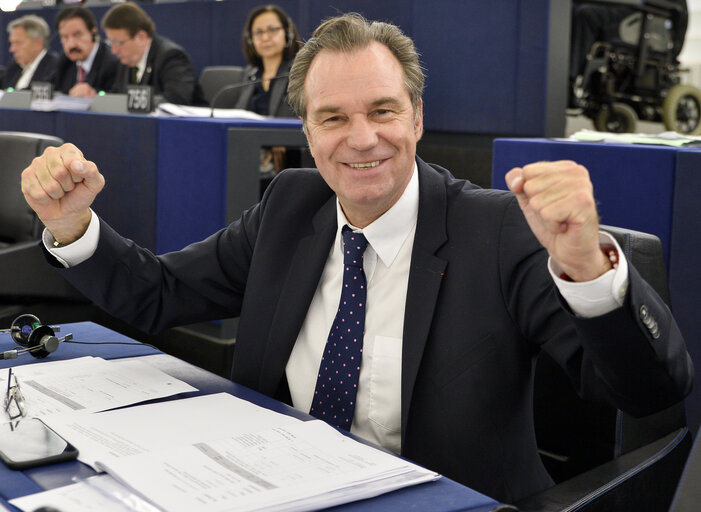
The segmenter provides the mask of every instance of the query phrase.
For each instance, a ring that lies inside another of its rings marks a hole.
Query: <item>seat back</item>
[[[669,512],[697,512],[701,503],[701,429],[697,433],[695,442],[689,455],[672,503]]]
[[[687,425],[683,401],[668,409],[643,418],[635,418],[619,410],[585,401],[578,396],[562,370],[548,355],[543,353],[536,363],[534,405],[536,431],[541,457],[551,475],[556,482],[561,482],[656,440]],[[669,306],[670,296],[661,242],[656,236],[636,231],[606,226],[601,227],[614,236],[628,259]]]
[[[0,248],[7,247],[14,244],[39,238],[41,225],[35,214],[27,204],[21,190],[20,175],[24,168],[28,166],[34,158],[42,153],[47,147],[60,145],[63,141],[58,137],[40,134],[17,132],[0,132]]]
[[[207,101],[212,107],[223,108],[233,108],[240,94],[240,88],[235,86],[243,83],[245,76],[244,68],[239,66],[209,66],[202,69],[199,80],[201,86]],[[226,104],[220,103],[220,98],[216,96],[227,87],[231,87],[226,92]],[[217,98],[217,106],[211,103]]]

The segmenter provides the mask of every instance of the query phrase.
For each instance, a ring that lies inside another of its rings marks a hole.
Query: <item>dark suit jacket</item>
[[[30,82],[30,87],[32,82],[52,82],[55,74],[58,60],[58,56],[54,52],[48,51],[39,63],[34,73]],[[8,65],[0,88],[5,89],[9,87],[14,87],[22,73],[22,68],[13,60]]]
[[[288,78],[286,77],[276,79],[272,81],[270,92],[269,115],[275,117],[297,117],[291,108],[287,100],[287,94]],[[239,98],[234,108],[243,109],[248,109],[249,102],[254,92],[255,84],[252,83],[242,88]],[[245,70],[246,80],[253,81],[257,79],[258,67],[248,65]],[[277,73],[278,75],[288,75],[292,64],[292,61],[284,60],[281,63]]]
[[[197,79],[189,57],[184,49],[169,39],[159,36],[154,36],[147,59],[146,68],[139,84],[153,86],[155,95],[162,95],[167,102],[186,105],[207,105]],[[112,92],[125,93],[129,84],[130,68],[120,63]]]
[[[97,91],[111,91],[120,65],[118,58],[112,54],[109,47],[103,42],[99,42],[98,49],[90,71],[87,75],[85,81]],[[65,53],[60,56],[58,63],[56,74],[54,78],[54,89],[67,94],[72,87],[76,84],[77,76],[77,68],[76,63],[68,58]]]
[[[680,333],[667,307],[632,267],[625,306],[596,319],[578,319],[567,311],[546,268],[546,253],[533,236],[512,193],[482,189],[451,176],[446,170],[418,161],[420,190],[419,209],[406,301],[401,388],[402,455],[499,500],[509,502],[542,490],[552,483],[538,456],[533,424],[532,386],[534,359],[540,350],[547,350],[566,371],[583,396],[606,402],[635,414],[645,414],[677,402],[690,390],[693,368]],[[286,395],[285,367],[315,291],[336,232],[335,197],[316,170],[285,170],[275,178],[259,203],[225,229],[181,251],[155,257],[103,224],[96,254],[78,266],[60,271],[79,289],[104,309],[145,330],[240,315],[232,375],[232,380],[276,398]],[[663,335],[655,341],[637,315],[644,303],[656,320]]]

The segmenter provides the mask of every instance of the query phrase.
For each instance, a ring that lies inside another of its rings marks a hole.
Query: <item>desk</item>
[[[0,109],[0,130],[40,132],[55,135],[78,146],[88,158],[96,163],[106,179],[106,187],[94,203],[94,210],[121,234],[158,254],[179,249],[190,243],[200,240],[220,229],[259,200],[258,163],[259,154],[260,138],[271,144],[303,146],[307,144],[301,131],[301,122],[295,119],[268,119],[264,120],[189,118],[168,118],[133,115],[102,114],[87,112],[39,112],[22,109]],[[228,134],[231,128],[238,128],[232,139]]]
[[[182,395],[189,396],[226,392],[264,407],[305,420],[311,417],[272,399],[218,376],[145,346],[123,345],[72,345],[62,344],[57,351],[49,356],[52,360],[87,355],[100,355],[106,359],[138,356],[161,370],[198,388],[199,392]],[[396,491],[379,497],[333,508],[339,511],[421,511],[430,510],[435,512],[464,511],[475,511],[486,512],[498,504],[494,501],[445,477],[436,481]],[[13,471],[0,464],[0,499],[9,499],[71,483],[72,477],[85,478],[95,473],[91,469],[78,461],[74,461],[23,471]],[[96,341],[131,341],[111,330],[89,323],[62,325],[62,332],[73,332],[75,340]],[[0,368],[11,367],[13,362],[34,363],[39,360],[27,357],[23,360],[0,361]],[[7,350],[11,345],[9,335],[0,335],[0,350]]]
[[[503,177],[510,168],[541,160],[572,159],[586,166],[593,182],[600,215],[603,223],[655,234],[661,239],[667,263],[672,304],[675,317],[685,338],[689,352],[694,360],[697,378],[701,373],[701,318],[697,310],[701,302],[701,272],[698,265],[701,260],[701,218],[698,205],[701,192],[701,153],[699,149],[662,146],[586,143],[537,139],[499,139],[494,142],[492,185],[496,188],[507,189]],[[696,385],[686,402],[690,431],[696,431],[701,421],[701,386]]]

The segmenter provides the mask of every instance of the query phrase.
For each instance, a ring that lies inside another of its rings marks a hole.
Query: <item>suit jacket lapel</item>
[[[237,101],[236,108],[247,109],[251,97],[252,97],[255,86],[254,82],[256,78],[256,74],[258,69],[259,68],[250,66],[246,68],[245,78],[244,79],[247,84],[241,88],[241,92]]]
[[[421,160],[417,158],[419,175],[419,208],[406,301],[402,355],[401,416],[402,432],[406,432],[407,421],[415,383],[427,340],[443,275],[447,262],[435,255],[438,250],[447,240],[446,224],[447,204],[445,184],[440,176]]]
[[[89,72],[85,75],[85,81],[94,87],[97,82],[98,75],[100,66],[102,62],[102,57],[105,49],[102,45],[102,43],[98,41],[96,44],[98,44],[98,49]]]
[[[269,114],[271,116],[275,116],[281,102],[286,92],[288,82],[287,78],[280,78],[273,80],[270,91]],[[281,75],[289,73],[291,63],[288,61],[282,61],[276,75]]]
[[[155,85],[152,78],[154,66],[156,55],[158,51],[158,47],[159,43],[155,36],[151,44],[147,58],[146,63],[146,67],[139,83],[141,85]]]
[[[301,236],[292,257],[287,281],[283,286],[272,322],[273,327],[267,345],[261,372],[259,390],[272,396],[277,392],[287,363],[298,334],[305,319],[328,256],[337,228],[335,209],[337,204],[334,194],[329,201],[317,212],[307,233]]]

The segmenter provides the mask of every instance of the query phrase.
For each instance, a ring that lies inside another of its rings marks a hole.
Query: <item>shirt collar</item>
[[[412,176],[404,191],[396,203],[386,212],[373,222],[361,230],[349,223],[337,199],[336,203],[337,209],[337,239],[343,240],[339,233],[344,225],[348,225],[355,231],[361,231],[365,236],[371,246],[385,266],[389,267],[396,257],[402,245],[418,220],[419,182],[416,162],[415,161]]]
[[[36,68],[40,62],[48,52],[48,49],[44,48],[32,62],[22,68],[23,70]]]
[[[86,76],[91,69],[97,52],[100,44],[98,39],[96,37],[95,43],[91,52],[88,56],[84,61],[77,61],[75,65],[80,66],[84,69]]]
[[[145,50],[140,60],[137,65],[140,80],[144,73],[147,66],[147,61],[151,46],[152,42],[145,48]]]

